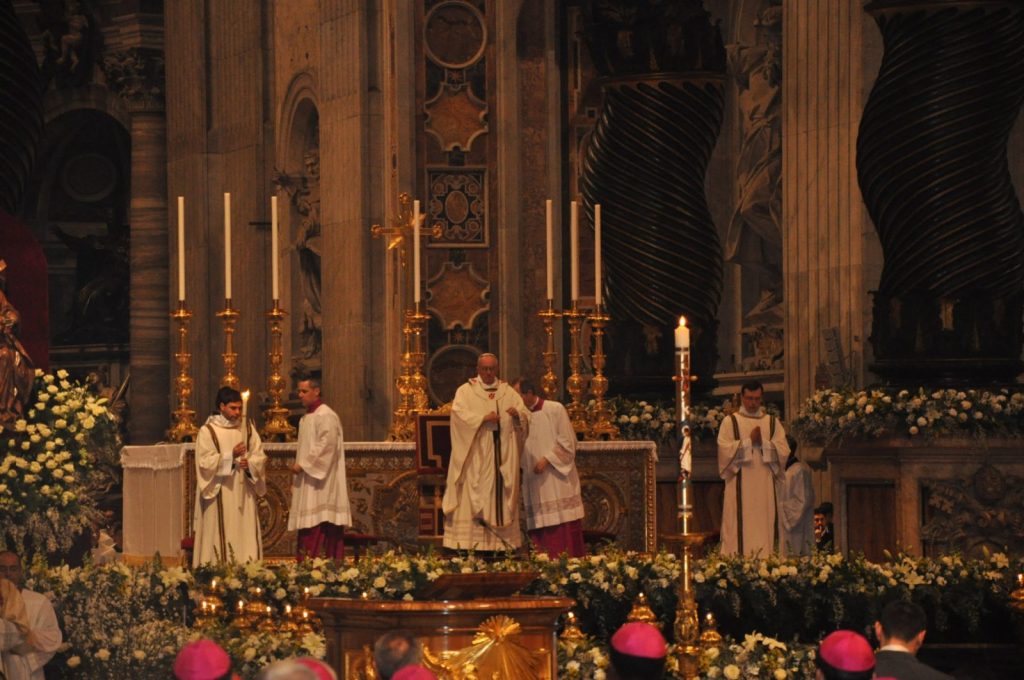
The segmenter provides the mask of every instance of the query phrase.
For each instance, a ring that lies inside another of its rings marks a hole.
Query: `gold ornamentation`
[[[604,396],[608,388],[608,380],[604,373],[604,368],[606,359],[603,349],[604,330],[611,317],[599,305],[589,317],[591,324],[591,332],[594,342],[594,348],[592,356],[593,375],[590,382],[590,387],[594,400],[594,409],[592,413],[592,419],[588,429],[588,437],[592,439],[617,439],[619,435],[619,429],[612,421],[612,415],[605,402]]]
[[[721,646],[723,640],[722,636],[717,630],[717,622],[713,612],[708,612],[705,616],[705,623],[704,630],[700,636],[700,643],[703,648],[716,647]]]
[[[662,626],[648,603],[645,593],[640,592],[632,608],[627,617],[627,622],[641,622],[648,623],[660,628]]]
[[[406,311],[403,331],[405,350],[401,357],[401,374],[396,380],[396,385],[399,395],[399,402],[394,412],[391,427],[388,434],[388,441],[413,441],[415,434],[415,419],[418,414],[425,413],[429,410],[429,401],[426,388],[426,379],[422,371],[426,354],[423,349],[423,340],[429,315],[422,313],[418,303],[415,309]]]
[[[283,359],[282,350],[282,325],[287,312],[280,308],[278,300],[274,300],[272,309],[266,313],[271,335],[271,347],[268,353],[269,371],[267,382],[267,390],[270,397],[270,406],[263,411],[264,425],[260,433],[265,440],[279,439],[285,441],[295,440],[296,430],[287,420],[288,410],[281,406],[282,398],[285,387],[285,381],[280,371]]]
[[[471,677],[484,679],[499,678],[506,680],[534,680],[539,677],[543,662],[549,652],[545,649],[529,650],[515,639],[521,634],[520,624],[506,615],[499,615],[484,620],[480,625],[471,645],[461,649],[436,655],[425,647],[424,656],[427,667],[454,680],[461,680]]]
[[[571,309],[563,313],[569,326],[570,342],[569,362],[570,374],[566,382],[566,388],[571,397],[571,403],[566,407],[574,429],[577,434],[587,433],[586,410],[581,398],[585,388],[585,380],[580,371],[582,367],[582,325],[586,314],[579,309],[577,301],[573,301]]]
[[[167,433],[168,440],[174,442],[194,441],[199,430],[195,421],[196,412],[190,406],[191,398],[194,384],[189,372],[191,361],[191,354],[188,350],[188,337],[190,320],[193,314],[185,307],[185,303],[182,299],[178,304],[178,308],[170,315],[178,324],[179,345],[175,357],[178,367],[178,374],[175,380],[175,386],[178,407],[173,412],[173,425]]]
[[[228,386],[238,390],[240,385],[239,379],[235,372],[237,363],[237,354],[234,350],[233,343],[233,338],[237,322],[240,316],[238,310],[232,308],[232,300],[227,297],[224,309],[215,314],[224,321],[225,348],[222,354],[224,373],[220,382],[221,386]]]
[[[560,636],[560,639],[568,641],[572,641],[584,639],[586,637],[578,625],[578,620],[574,612],[570,611],[566,615],[566,624]]]
[[[554,345],[553,328],[555,320],[561,317],[561,312],[554,309],[553,300],[548,298],[546,308],[538,313],[542,321],[546,338],[546,349],[543,354],[545,372],[541,379],[541,388],[546,399],[555,400],[558,396],[558,377],[554,370],[557,356]]]

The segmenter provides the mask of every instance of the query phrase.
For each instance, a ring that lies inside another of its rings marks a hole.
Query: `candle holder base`
[[[279,301],[275,298],[272,310],[266,311],[271,338],[271,347],[268,353],[269,372],[267,380],[267,390],[270,400],[268,407],[263,411],[264,425],[260,432],[263,438],[270,441],[293,441],[296,436],[296,430],[287,420],[289,411],[281,406],[286,383],[280,369],[283,361],[282,344],[283,322],[287,314],[279,305]]]
[[[563,316],[567,321],[569,327],[570,339],[569,366],[571,371],[566,383],[566,389],[572,399],[566,408],[576,434],[585,436],[589,429],[588,425],[586,408],[582,401],[586,381],[581,372],[582,364],[582,327],[586,314],[578,308],[578,304],[574,301],[570,310],[563,312]]]
[[[189,326],[192,313],[186,308],[184,300],[178,302],[178,308],[169,315],[178,324],[179,346],[175,356],[178,367],[178,374],[175,379],[175,388],[177,399],[177,407],[173,412],[173,424],[166,434],[168,440],[174,442],[194,441],[198,432],[198,427],[195,420],[196,412],[189,406],[194,383],[189,373],[191,354],[188,350],[188,342]]]
[[[235,372],[237,364],[237,354],[234,350],[233,339],[237,322],[240,317],[240,313],[232,307],[232,302],[231,298],[225,298],[225,309],[217,312],[216,316],[222,319],[224,327],[225,347],[222,357],[224,372],[220,382],[224,386],[240,389],[240,380]]]
[[[558,384],[558,377],[554,370],[557,355],[554,346],[554,322],[562,316],[561,312],[554,309],[553,300],[548,298],[546,308],[538,312],[538,316],[542,321],[546,338],[546,349],[543,354],[545,372],[542,377],[540,386],[545,398],[549,400],[556,400],[559,395]]]

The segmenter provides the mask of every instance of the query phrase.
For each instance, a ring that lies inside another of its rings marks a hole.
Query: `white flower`
[[[67,659],[67,664],[70,668],[74,668],[79,666],[81,662],[81,658],[76,655]]]
[[[737,680],[740,676],[741,673],[740,668],[733,664],[730,664],[724,667],[723,672],[724,676],[730,680]]]
[[[785,680],[788,676],[786,670],[780,668],[775,670],[773,675],[776,680]]]
[[[99,660],[104,661],[108,660],[110,657],[110,652],[106,648],[102,648],[97,651],[95,655]]]
[[[144,660],[147,656],[145,651],[137,649],[133,651],[133,657],[138,660]]]

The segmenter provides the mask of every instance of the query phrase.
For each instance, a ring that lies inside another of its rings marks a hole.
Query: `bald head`
[[[497,380],[498,364],[498,359],[493,353],[484,353],[479,356],[477,364],[477,372],[482,382],[487,385],[493,384]]]

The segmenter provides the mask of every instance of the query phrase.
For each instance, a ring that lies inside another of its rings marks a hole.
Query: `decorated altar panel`
[[[124,473],[124,528],[123,551],[129,558],[149,558],[157,551],[166,558],[179,555],[181,539],[192,535],[192,513],[195,501],[194,444],[124,447],[121,456]],[[656,535],[654,502],[656,446],[652,441],[580,442],[577,457],[585,508],[584,529],[612,534],[623,547],[635,550],[654,550]],[[376,536],[380,542],[411,549],[418,545],[419,495],[414,458],[414,443],[352,442],[346,444],[346,464],[354,532]],[[295,533],[286,531],[291,494],[291,466],[295,456],[296,443],[264,443],[267,456],[268,492],[259,505],[266,558],[286,558],[295,555]]]

